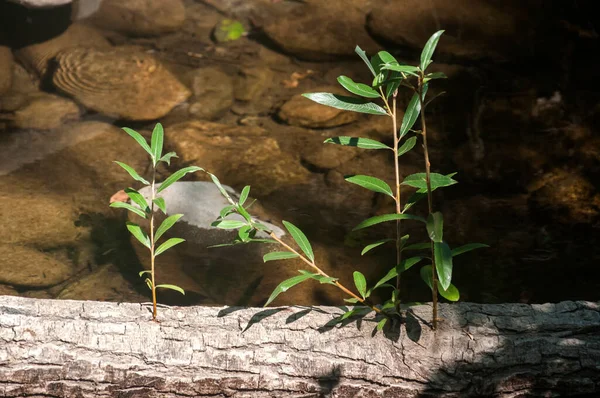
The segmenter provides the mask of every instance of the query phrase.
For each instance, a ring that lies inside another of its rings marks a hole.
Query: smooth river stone
[[[53,257],[35,249],[23,246],[3,244],[0,247],[0,283],[9,284],[9,285],[35,288],[53,286],[66,280],[71,276],[72,270],[70,266],[59,261]]]

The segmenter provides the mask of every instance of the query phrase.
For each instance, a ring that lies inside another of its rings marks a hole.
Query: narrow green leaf
[[[429,39],[425,45],[421,54],[420,61],[420,66],[422,71],[424,72],[431,62],[431,58],[439,41],[440,37],[444,32],[444,30],[440,30],[433,34]]]
[[[277,244],[278,242],[276,240],[272,239],[251,239],[249,243],[262,243]]]
[[[417,141],[417,137],[411,137],[405,141],[403,145],[399,147],[398,152],[398,157],[402,156],[403,155],[412,149],[415,145]]]
[[[263,257],[263,261],[266,262],[271,261],[288,259],[297,258],[298,254],[290,252],[272,252],[265,254]]]
[[[417,73],[419,70],[419,68],[413,66],[407,65],[403,65],[391,63],[381,65],[381,69],[384,70],[394,71],[404,73],[415,76],[418,76]]]
[[[146,200],[143,195],[142,195],[136,190],[132,188],[126,188],[124,191],[128,196],[131,200],[139,206],[143,212],[148,214],[150,213],[150,209]]]
[[[238,203],[241,206],[245,203],[248,197],[250,191],[250,187],[251,186],[247,185],[242,189]]]
[[[138,215],[143,218],[147,218],[147,214],[142,210],[130,204],[123,202],[121,202],[117,201],[110,204],[110,207],[119,208],[124,208]]]
[[[420,262],[420,261],[425,258],[420,256],[417,256],[413,257],[402,260],[400,264],[396,266],[396,269],[398,273],[399,274],[406,271],[412,267],[414,265]]]
[[[326,93],[307,93],[301,95],[317,103],[338,109],[351,111],[361,113],[380,115],[388,115],[384,108],[374,103],[353,97],[341,96],[336,94]]]
[[[407,246],[402,249],[404,250],[419,250],[430,249],[431,247],[431,243],[429,242],[425,243],[421,243],[413,244]]]
[[[388,271],[388,272],[384,277],[380,279],[372,289],[373,290],[383,286],[387,282],[392,279],[398,276],[398,272],[395,266]]]
[[[438,242],[438,243],[443,241],[443,216],[441,212],[436,212],[429,215],[427,220],[426,227],[427,231],[430,238],[433,242]]]
[[[220,192],[221,192],[222,196],[226,198],[230,204],[235,206],[235,203],[228,193],[222,185],[219,180],[218,177],[211,173],[206,172],[209,174],[209,175],[214,184],[216,185]]]
[[[151,249],[151,245],[149,236],[142,230],[140,226],[134,223],[130,222],[126,222],[127,229],[128,229],[133,236],[145,246]]]
[[[357,298],[353,297],[352,298],[344,299],[344,301],[350,303],[354,304],[359,302],[359,300]]]
[[[416,92],[412,97],[408,105],[403,118],[400,129],[400,133],[399,138],[400,139],[406,135],[414,125],[420,113],[421,109],[421,105],[418,94]],[[428,85],[424,85],[423,90],[423,100],[425,96],[428,88]]]
[[[161,183],[156,192],[159,193],[175,182],[182,178],[186,174],[198,171],[205,171],[201,168],[196,166],[190,166],[179,170],[174,173]]]
[[[238,229],[248,224],[244,221],[234,220],[218,220],[212,223],[211,222],[211,226],[216,227],[222,229]]]
[[[243,225],[238,231],[238,236],[240,240],[244,243],[247,243],[253,237],[256,230],[250,225]]]
[[[113,162],[117,164],[129,173],[129,174],[134,180],[139,181],[146,185],[150,185],[150,183],[139,175],[132,167],[124,163],[117,161]]]
[[[169,166],[170,164],[171,158],[178,158],[178,157],[175,152],[169,152],[161,157],[160,160],[161,161],[166,162]]]
[[[235,213],[236,206],[232,205],[227,205],[229,206],[225,206],[220,212],[220,218],[224,218],[233,213]]]
[[[157,230],[155,235],[154,238],[154,242],[157,242],[161,236],[177,222],[183,215],[184,214],[175,214],[166,218],[161,224]]]
[[[176,291],[182,294],[183,295],[185,295],[185,291],[181,288],[179,286],[168,284],[160,284],[155,286],[157,287],[155,288],[164,288]]]
[[[328,143],[356,147],[364,149],[392,149],[392,148],[382,143],[372,139],[355,137],[343,136],[325,139],[324,143]]]
[[[384,318],[378,322],[377,327],[376,326],[377,331],[382,331],[387,322],[388,318]]]
[[[346,177],[345,180],[351,183],[355,184],[372,191],[382,193],[394,198],[394,195],[391,189],[387,183],[377,178],[369,176],[363,175],[356,175],[354,176]]]
[[[338,81],[345,89],[351,93],[362,97],[371,98],[380,98],[380,94],[368,85],[354,82],[351,78],[342,75],[338,77]]]
[[[446,79],[447,77],[444,73],[440,72],[435,72],[426,75],[423,81],[425,83],[431,80],[440,79]]]
[[[401,73],[400,72],[392,71],[389,76],[385,81],[386,87],[386,98],[393,96],[394,92],[398,89],[403,79],[403,77]]]
[[[151,157],[153,157],[153,153],[147,142],[143,136],[137,132],[129,128],[125,127],[121,128],[136,141]]]
[[[156,250],[154,255],[157,256],[159,255],[170,248],[176,245],[185,241],[185,239],[179,238],[170,238],[162,244]]]
[[[145,282],[149,288],[150,289],[152,290],[152,282],[148,277],[147,279],[146,277]]]
[[[452,249],[452,255],[453,257],[479,248],[487,248],[490,246],[489,245],[478,243],[471,243]]]
[[[382,66],[386,64],[399,64],[395,57],[390,54],[389,52],[385,51],[380,51],[377,53],[379,64],[378,62],[378,67],[381,69]]]
[[[384,244],[388,242],[392,242],[396,240],[394,239],[383,239],[365,246],[361,253],[361,255],[363,255],[375,248]]]
[[[442,289],[448,289],[451,282],[452,276],[452,270],[453,266],[452,261],[452,254],[451,250],[448,245],[444,242],[434,242],[434,254],[437,274]]]
[[[363,51],[359,46],[355,46],[355,51],[360,57],[368,67],[371,72],[374,75],[372,76],[376,76],[377,73],[375,71],[371,63],[367,57],[365,51]]]
[[[151,270],[142,270],[144,271],[140,271],[139,274],[140,277],[144,275],[145,274],[151,274]]]
[[[305,281],[306,280],[311,278],[311,276],[306,274],[301,274],[288,279],[280,283],[274,290],[267,301],[265,307],[269,305],[278,295],[286,291],[292,287],[296,285]]]
[[[422,189],[426,192],[427,188],[426,177],[426,173],[416,173],[406,177],[400,185],[407,185],[415,188]],[[430,173],[430,180],[431,190],[433,191],[438,188],[454,185],[457,181],[446,175],[435,173]]]
[[[322,284],[330,284],[335,285],[335,283],[338,279],[339,278],[330,277],[326,277],[322,275],[316,273],[312,273],[308,271],[303,270],[299,270],[300,273],[310,275],[311,278],[314,279],[318,281]]]
[[[245,219],[247,223],[251,223],[252,221],[251,215],[250,214],[243,206],[239,205],[236,207],[237,212]]]
[[[291,223],[286,221],[282,221],[284,225],[298,245],[307,257],[314,263],[314,254],[311,246],[308,240],[305,235],[301,230]]]
[[[357,271],[356,270],[353,274],[354,282],[357,289],[361,295],[364,300],[366,297],[366,291],[367,283],[365,277],[361,272]]]
[[[153,201],[159,208],[164,214],[167,214],[166,208],[166,204],[164,198],[155,198]]]
[[[164,133],[163,126],[159,123],[157,123],[154,128],[151,138],[151,145],[152,157],[155,165],[157,164],[162,155],[163,144],[164,138]]]
[[[409,214],[387,214],[385,215],[381,215],[372,217],[362,222],[352,229],[353,231],[372,226],[373,225],[389,221],[407,219],[413,220],[417,220],[425,223],[426,221],[424,218],[417,216]]]

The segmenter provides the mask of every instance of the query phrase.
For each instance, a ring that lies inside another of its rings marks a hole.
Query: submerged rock
[[[71,96],[88,108],[112,117],[133,120],[153,120],[165,115],[178,104],[184,101],[191,95],[190,91],[169,72],[162,64],[149,54],[122,47],[109,49],[76,48],[61,52],[56,59],[58,67],[51,78],[55,86]]]
[[[213,120],[218,118],[224,114],[233,104],[233,83],[230,76],[218,68],[209,67],[198,69],[189,73],[186,77],[189,81],[188,87],[191,87],[193,93],[188,110],[189,114],[195,118],[207,120]]]
[[[15,286],[19,286],[35,288],[52,286],[62,282],[71,276],[72,270],[70,266],[40,251],[23,246],[16,245],[2,244],[0,247],[0,283],[9,284]]]
[[[54,95],[39,93],[41,94],[29,97],[24,105],[18,109],[11,115],[9,115],[9,127],[24,129],[49,130],[58,128],[69,122],[77,120],[80,116],[80,109],[74,102],[68,99]],[[0,119],[4,118],[0,115]]]
[[[0,45],[0,96],[4,93],[9,90],[12,85],[13,63],[13,58],[12,53],[9,47],[4,46]]]

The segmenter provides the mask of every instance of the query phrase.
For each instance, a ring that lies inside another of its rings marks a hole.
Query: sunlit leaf
[[[170,238],[158,247],[153,255],[157,256],[159,255],[170,248],[185,241],[185,239],[179,238]]]
[[[244,221],[234,220],[218,220],[211,223],[211,226],[216,227],[222,229],[238,229],[248,224]]]
[[[452,253],[447,243],[443,242],[434,242],[434,254],[437,274],[442,289],[447,289],[451,282],[452,276],[452,270],[453,266],[452,261]]]
[[[240,196],[239,201],[238,200],[239,205],[243,205],[246,201],[248,197],[250,191],[250,187],[251,186],[247,185],[242,189]]]
[[[164,214],[167,214],[166,208],[166,204],[164,198],[155,198],[153,201],[159,208]]]
[[[303,232],[297,227],[291,223],[286,221],[282,221],[284,225],[305,255],[314,263],[314,256],[312,248],[308,240]]]
[[[394,71],[404,73],[415,76],[417,76],[417,72],[419,71],[419,68],[413,66],[407,65],[403,65],[391,63],[387,64],[381,65],[381,69],[384,70]]]
[[[286,291],[292,287],[307,280],[307,279],[311,279],[311,275],[305,274],[301,274],[288,279],[280,283],[274,290],[266,302],[265,307],[269,305],[278,295]]]
[[[412,97],[408,105],[404,115],[400,129],[399,140],[406,135],[414,125],[420,113],[421,109],[421,105],[418,94],[416,92]],[[428,88],[427,83],[422,87],[423,93],[423,100],[425,96]]]
[[[256,231],[251,225],[243,225],[238,231],[238,236],[241,241],[245,243],[249,241],[254,235]]]
[[[366,101],[361,99],[329,93],[307,93],[301,95],[317,103],[338,109],[351,111],[361,113],[380,115],[388,115],[388,113],[380,106],[374,103]]]
[[[341,136],[326,139],[323,143],[328,143],[348,146],[352,146],[365,149],[392,149],[392,148],[384,144],[372,139],[355,137]]]
[[[400,185],[407,185],[415,188],[422,189],[426,192],[427,188],[426,177],[426,173],[416,173],[406,177]],[[454,185],[457,181],[446,175],[435,173],[430,173],[430,180],[431,190],[433,191],[438,188]]]
[[[364,51],[358,46],[355,47],[355,52],[358,54],[368,67],[371,72],[375,77],[376,73],[371,63],[367,57],[365,51]]]
[[[155,235],[154,237],[154,241],[157,242],[161,236],[177,222],[183,215],[184,214],[175,214],[166,218],[161,224],[157,230]]]
[[[489,245],[478,243],[471,243],[452,249],[452,255],[453,257],[479,248],[487,248],[490,246]]]
[[[129,128],[125,127],[121,128],[136,141],[151,157],[153,157],[153,153],[150,147],[144,137],[137,132]]]
[[[359,302],[359,300],[357,298],[353,297],[352,298],[344,299],[344,301],[350,303],[354,304]]]
[[[235,206],[235,203],[228,193],[222,185],[219,180],[218,177],[211,173],[208,173],[210,177],[213,182],[217,187],[222,195],[222,196],[226,198],[230,204]]]
[[[433,34],[429,39],[425,45],[422,51],[420,59],[420,66],[422,71],[424,72],[431,62],[431,58],[439,41],[440,37],[444,32],[444,30],[440,30]]]
[[[377,178],[371,176],[361,175],[357,175],[353,176],[347,177],[344,179],[349,182],[363,187],[369,190],[376,192],[382,193],[394,198],[393,192],[387,183]]]
[[[124,163],[117,161],[113,162],[117,164],[129,173],[129,174],[134,180],[139,181],[146,185],[150,185],[150,183],[139,175],[132,167]]]
[[[385,51],[379,51],[377,54],[377,58],[373,57],[371,61],[373,63],[374,60],[378,61],[377,65],[380,70],[382,66],[386,64],[399,64],[395,57],[390,54],[389,52]]]
[[[443,242],[443,216],[441,212],[435,212],[429,215],[427,220],[426,227],[427,231],[430,238],[433,242]]]
[[[249,213],[243,206],[239,205],[236,207],[237,212],[245,219],[247,223],[251,223],[252,221],[251,215]]]
[[[406,271],[412,267],[414,265],[421,261],[425,257],[416,256],[414,257],[413,257],[402,260],[400,264],[396,266],[396,269],[399,274]]]
[[[157,287],[155,288],[163,288],[173,290],[178,292],[182,294],[183,295],[185,295],[185,291],[181,288],[178,286],[170,284],[160,284],[155,286]]]
[[[268,253],[263,256],[263,261],[265,262],[279,260],[290,259],[299,257],[298,254],[291,252],[284,252],[278,251],[280,252],[272,252]]]
[[[357,289],[361,295],[363,299],[366,298],[366,291],[367,283],[365,277],[361,272],[357,271],[356,270],[353,274],[354,282]]]
[[[152,282],[148,277],[147,279],[146,277],[145,282],[149,288],[150,289],[152,290]]]
[[[363,255],[375,248],[384,244],[388,242],[392,242],[396,240],[395,239],[391,239],[389,238],[387,239],[383,239],[365,246],[361,253],[361,255]]]
[[[235,213],[236,206],[232,205],[228,205],[221,209],[220,213],[220,217],[223,218],[224,218],[233,213]]]
[[[360,223],[355,227],[354,226],[353,231],[368,227],[377,224],[384,222],[398,220],[406,219],[413,220],[417,220],[425,223],[427,221],[422,217],[409,214],[387,214],[385,215],[381,215],[372,217]]]
[[[169,152],[161,157],[160,160],[161,161],[166,162],[169,166],[170,164],[171,158],[178,158],[178,157],[175,152]]]
[[[398,148],[398,154],[397,156],[399,157],[403,155],[412,149],[415,145],[417,141],[417,137],[411,137],[405,141],[403,145]]]
[[[161,157],[162,153],[163,146],[164,136],[163,126],[158,122],[154,127],[151,139],[151,148],[154,165],[156,165]]]
[[[338,82],[347,90],[351,93],[362,97],[371,98],[379,98],[380,94],[368,85],[354,82],[351,78],[342,75],[337,78]]]
[[[378,323],[376,328],[378,332],[379,331],[383,330],[384,326],[385,326],[388,319],[389,318],[384,318],[378,322]]]
[[[151,274],[151,270],[142,270],[144,271],[140,271],[139,274],[140,277],[144,275],[145,274]]]
[[[316,273],[312,273],[308,271],[300,270],[299,271],[300,273],[310,275],[311,278],[316,280],[320,282],[322,284],[330,284],[335,285],[335,282],[339,279],[337,278],[332,277],[328,277]]]
[[[196,166],[190,166],[179,170],[174,173],[170,176],[164,181],[162,183],[157,189],[157,193],[159,193],[175,182],[182,178],[186,174],[198,171],[205,171],[201,168]]]
[[[139,206],[143,212],[148,214],[150,213],[150,209],[146,200],[143,195],[142,195],[136,190],[132,188],[126,188],[124,191],[128,196],[131,200]]]
[[[385,276],[378,281],[372,289],[373,290],[383,286],[387,282],[392,279],[397,277],[398,273],[396,267],[392,267]]]
[[[450,301],[457,301],[460,299],[460,295],[458,289],[451,283],[447,289],[443,289],[438,285],[438,292],[441,296]],[[428,265],[421,268],[420,273],[421,277],[430,288],[433,289],[432,276],[432,266]]]
[[[151,245],[149,236],[142,230],[140,226],[134,223],[130,222],[126,222],[127,229],[128,229],[133,236],[145,246],[151,249]]]
[[[147,218],[147,214],[142,210],[139,208],[127,203],[123,202],[117,202],[110,203],[110,207],[119,208],[124,208],[138,215],[143,218]]]

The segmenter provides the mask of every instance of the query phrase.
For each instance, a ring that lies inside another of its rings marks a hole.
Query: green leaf
[[[441,296],[450,301],[458,301],[460,297],[459,290],[453,285],[451,283],[447,289],[440,288],[442,287],[438,285],[438,291]],[[433,286],[432,279],[432,265],[428,265],[421,268],[420,273],[421,277],[430,288],[433,289],[432,284]]]
[[[392,242],[396,240],[395,239],[391,239],[387,238],[389,239],[383,239],[365,246],[366,247],[362,250],[361,255],[363,255],[375,248],[384,244],[388,242]]]
[[[426,75],[423,81],[425,83],[431,80],[440,79],[446,79],[447,77],[444,73],[440,72],[435,72]]]
[[[217,187],[223,196],[227,199],[230,204],[235,206],[235,202],[233,200],[222,185],[219,180],[214,174],[210,173],[207,172],[213,182]]]
[[[438,243],[443,241],[443,216],[441,212],[430,213],[427,220],[426,227],[428,234],[430,238],[433,242],[438,242]]]
[[[212,223],[211,222],[211,226],[216,227],[222,229],[238,229],[248,224],[244,221],[234,220],[218,220]]]
[[[185,239],[179,238],[170,238],[158,247],[154,253],[155,257],[159,255],[170,248],[176,245],[185,241]]]
[[[239,205],[236,208],[237,212],[245,219],[247,223],[251,223],[252,221],[251,215],[249,213],[243,206]]]
[[[417,256],[413,257],[402,260],[400,264],[395,267],[398,273],[399,274],[406,271],[412,267],[414,265],[421,261],[421,260],[425,258],[420,256]]]
[[[160,158],[160,161],[166,162],[169,166],[170,164],[171,158],[178,158],[178,157],[175,152],[169,152]]]
[[[344,299],[344,301],[350,303],[354,304],[359,302],[359,300],[357,298],[353,297],[352,298]]]
[[[388,271],[388,273],[381,279],[380,279],[372,289],[373,290],[374,290],[382,286],[387,282],[392,279],[398,276],[398,272],[395,266]]]
[[[390,74],[389,78],[385,80],[386,86],[386,98],[388,98],[394,94],[394,93],[399,87],[403,79],[403,75],[399,72],[393,71]]]
[[[232,205],[227,205],[229,206],[225,206],[220,212],[220,217],[223,218],[224,218],[231,214],[235,213],[236,206]]]
[[[351,78],[342,75],[338,77],[338,81],[345,89],[351,93],[362,97],[371,98],[380,98],[380,94],[368,85],[354,82]]]
[[[397,156],[399,157],[403,155],[409,151],[415,146],[417,139],[417,137],[411,137],[405,141],[403,145],[398,148],[398,154]]]
[[[366,297],[366,291],[367,283],[365,277],[361,272],[357,271],[356,270],[353,274],[354,282],[357,289],[361,295],[364,300]]]
[[[167,214],[166,208],[166,204],[164,198],[155,198],[153,201],[159,208],[164,214]]]
[[[312,273],[308,271],[302,270],[298,271],[302,274],[306,274],[310,275],[311,278],[316,280],[320,282],[322,284],[330,284],[335,285],[335,283],[338,279],[339,278],[327,277],[316,273]]]
[[[426,173],[416,173],[406,177],[400,185],[407,185],[421,190],[427,191]],[[430,180],[431,190],[433,191],[438,188],[454,185],[458,182],[447,175],[435,173],[430,173]]]
[[[150,290],[151,289],[152,291],[152,281],[148,278],[146,278],[145,281],[146,283]]]
[[[186,174],[198,171],[205,171],[201,168],[196,166],[190,166],[179,170],[174,173],[161,183],[156,192],[159,193],[175,182],[182,178]]]
[[[409,74],[414,76],[418,76],[416,72],[418,72],[419,68],[413,66],[407,65],[403,65],[391,63],[389,63],[381,66],[382,71],[383,70],[387,70],[399,72]]]
[[[355,137],[343,136],[325,139],[324,143],[328,143],[356,147],[366,149],[392,149],[392,148],[382,143],[372,139]]]
[[[431,247],[431,243],[429,242],[425,243],[421,243],[413,244],[407,246],[402,249],[404,250],[419,250],[430,249]]]
[[[150,183],[139,175],[132,167],[124,163],[117,161],[113,161],[129,173],[132,178],[137,181],[139,181],[146,185],[150,185]]]
[[[157,230],[155,235],[154,238],[154,242],[157,242],[161,236],[177,222],[183,215],[184,214],[175,214],[166,218],[161,224]]]
[[[136,141],[151,157],[153,157],[153,153],[147,142],[144,137],[137,132],[129,128],[125,127],[121,128]],[[154,157],[153,160],[154,162]]]
[[[305,235],[301,230],[291,223],[286,221],[282,221],[284,225],[298,245],[307,257],[314,263],[314,256],[312,248],[308,240]]]
[[[374,75],[372,76],[376,76],[377,73],[375,71],[371,63],[367,57],[365,51],[364,51],[358,46],[355,47],[355,52],[358,54],[368,67],[371,72]]]
[[[241,206],[245,203],[248,197],[250,191],[250,187],[251,186],[247,185],[242,189],[238,203]]]
[[[157,287],[155,288],[164,288],[173,290],[178,292],[182,294],[183,295],[185,295],[185,291],[181,288],[178,286],[170,284],[160,284],[155,286]]]
[[[408,105],[404,115],[400,129],[400,133],[399,138],[400,139],[406,135],[414,125],[420,113],[421,109],[421,105],[418,94],[416,92],[412,97]],[[423,85],[423,100],[425,96],[429,85]]]
[[[163,127],[159,122],[154,127],[151,139],[151,146],[152,156],[155,166],[161,157],[162,153],[164,137],[164,132]]]
[[[440,30],[433,34],[430,38],[425,45],[421,54],[420,61],[420,69],[424,72],[431,62],[431,58],[439,41],[440,37],[444,32],[444,30]]]
[[[140,277],[147,273],[147,274],[151,274],[151,270],[142,270],[144,271],[140,271],[139,274]]]
[[[385,215],[381,215],[372,217],[362,222],[352,229],[353,231],[372,226],[373,225],[389,221],[407,219],[413,220],[417,220],[425,223],[426,221],[424,218],[417,216],[409,214],[387,214]]]
[[[117,201],[110,204],[110,207],[119,208],[124,208],[138,215],[143,218],[147,218],[147,214],[142,210],[130,204],[123,202],[121,202]]]
[[[256,230],[250,225],[246,225],[241,227],[238,231],[238,236],[240,240],[244,243],[247,243],[255,234]]]
[[[142,230],[140,226],[134,223],[128,221],[126,224],[127,228],[133,236],[145,246],[151,249],[151,245],[149,236]]]
[[[452,249],[452,255],[453,257],[479,248],[487,248],[490,246],[489,245],[478,243],[471,243]]]
[[[403,214],[405,212],[422,199],[426,198],[427,194],[423,192],[419,191],[415,192],[410,196],[405,204],[404,209],[402,210]]]
[[[382,193],[394,198],[393,192],[387,183],[377,178],[369,176],[363,175],[357,175],[353,176],[347,177],[344,179],[349,182],[363,187],[369,190],[376,192]]]
[[[389,115],[381,106],[358,98],[342,96],[336,94],[326,93],[307,93],[301,95],[317,103],[338,109],[351,111],[361,113],[380,115]]]
[[[388,319],[389,318],[384,318],[378,322],[377,327],[376,326],[377,331],[381,331],[384,327]]]
[[[148,214],[150,213],[150,209],[146,200],[143,195],[142,195],[136,190],[132,188],[126,188],[124,191],[128,196],[131,200],[139,206],[143,212]]]
[[[290,252],[284,252],[278,251],[280,252],[272,252],[268,253],[263,256],[263,261],[265,262],[279,260],[290,259],[299,257],[298,254]]]
[[[434,254],[437,274],[442,289],[448,289],[451,282],[452,276],[452,270],[453,266],[452,261],[452,253],[447,243],[443,242],[434,242]]]
[[[292,287],[296,285],[305,281],[306,280],[311,278],[311,275],[305,274],[300,274],[302,275],[295,276],[284,281],[279,284],[274,290],[267,301],[265,307],[271,303],[278,295],[286,291]]]
[[[390,54],[389,52],[385,51],[380,51],[377,53],[377,57],[376,61],[378,61],[377,67],[381,70],[382,65],[389,64],[398,64],[398,62],[395,57]],[[374,58],[370,61],[373,62],[376,57],[372,57]]]

